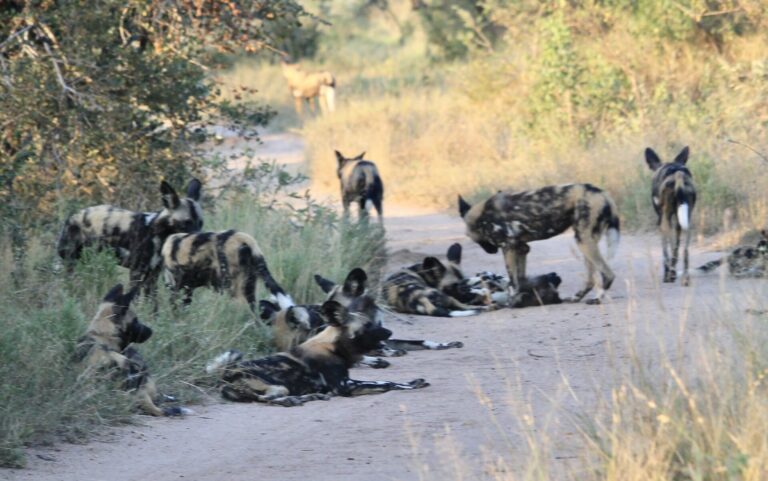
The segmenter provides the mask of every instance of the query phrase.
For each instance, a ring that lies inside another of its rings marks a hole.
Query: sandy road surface
[[[611,263],[618,275],[609,303],[599,306],[572,304],[517,310],[506,309],[469,318],[447,319],[407,316],[386,319],[396,337],[465,342],[465,348],[434,352],[424,351],[393,359],[390,369],[355,368],[352,375],[357,378],[405,381],[423,376],[432,384],[426,389],[312,403],[297,408],[221,403],[195,407],[199,414],[182,419],[142,419],[144,425],[118,429],[87,445],[63,445],[30,451],[28,470],[0,471],[0,479],[106,481],[191,479],[200,481],[272,479],[281,481],[459,479],[493,479],[499,471],[522,469],[525,430],[544,429],[552,435],[554,449],[550,461],[555,470],[573,467],[579,441],[570,414],[592,410],[596,397],[610,390],[613,366],[627,360],[628,344],[652,357],[658,350],[676,345],[681,314],[688,310],[686,333],[707,328],[707,312],[719,305],[719,291],[732,285],[716,276],[695,276],[692,288],[658,284],[660,244],[656,236],[624,236],[617,256]],[[488,270],[503,272],[501,255],[490,256],[466,239],[460,219],[445,214],[387,216],[386,225],[392,255],[389,270],[431,254],[443,255],[450,242],[461,241],[465,248],[463,263],[466,271]],[[531,273],[557,271],[563,278],[562,292],[568,296],[580,287],[584,270],[569,232],[559,238],[533,243],[528,265]],[[692,256],[696,265],[716,256],[695,247]],[[764,283],[746,281],[738,284],[742,291],[765,289]],[[528,407],[538,422],[532,427],[518,421]]]

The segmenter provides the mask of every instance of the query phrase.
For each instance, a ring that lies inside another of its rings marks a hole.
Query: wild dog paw
[[[300,397],[292,396],[288,396],[286,397],[276,398],[269,401],[270,404],[274,404],[286,407],[291,407],[303,405],[304,401]]]
[[[690,285],[690,276],[686,274],[681,277],[681,285],[686,287]]]
[[[411,388],[415,389],[428,387],[429,385],[430,384],[423,379],[419,378],[411,381],[407,384],[412,387]]]
[[[589,305],[597,305],[602,304],[602,300],[599,298],[594,298],[586,301],[585,303]]]
[[[371,368],[378,369],[386,368],[390,366],[389,362],[383,359],[379,358],[376,358],[367,363]]]
[[[457,348],[463,348],[464,346],[463,342],[458,341],[452,341],[454,342],[443,343],[439,345],[441,346],[437,348],[440,350],[444,349]]]

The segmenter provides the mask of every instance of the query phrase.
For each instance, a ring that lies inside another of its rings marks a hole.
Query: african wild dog
[[[762,229],[761,233],[761,237],[756,246],[740,246],[731,251],[727,256],[707,263],[697,268],[704,272],[711,272],[721,265],[724,261],[727,262],[730,275],[736,278],[760,278],[768,276],[768,231]]]
[[[165,181],[161,182],[160,189],[164,208],[158,212],[145,213],[132,211],[108,205],[100,205],[86,208],[72,215],[67,219],[57,242],[57,250],[60,257],[70,264],[81,256],[82,250],[89,246],[112,249],[116,255],[121,266],[130,268],[131,285],[143,284],[147,293],[154,288],[161,269],[160,251],[163,243],[170,234],[199,232],[203,224],[202,211],[199,204],[201,193],[201,182],[194,178],[187,187],[187,197],[181,200],[174,189]]]
[[[474,290],[467,287],[460,268],[461,248],[460,244],[452,244],[447,253],[447,266],[433,256],[425,257],[422,263],[403,268],[388,276],[382,286],[382,293],[388,304],[397,312],[443,317],[457,317],[475,315],[482,311],[493,308],[489,292],[482,290]]]
[[[337,162],[337,173],[341,186],[341,197],[345,216],[349,216],[349,205],[355,201],[359,206],[359,219],[368,219],[368,202],[372,203],[377,212],[379,222],[383,223],[383,209],[382,205],[384,190],[383,183],[376,166],[372,161],[363,160],[365,152],[353,158],[345,158],[339,151],[335,151]]]
[[[596,297],[587,303],[600,303],[606,291],[616,277],[599,252],[598,243],[603,233],[608,230],[608,256],[611,257],[618,243],[619,235],[619,220],[614,202],[604,191],[589,184],[568,184],[541,188],[536,190],[519,192],[499,192],[484,202],[471,207],[460,195],[458,201],[459,212],[467,227],[467,235],[489,253],[496,253],[501,247],[510,280],[510,299],[526,277],[526,257],[530,250],[528,242],[550,238],[562,233],[570,227],[574,228],[577,245],[584,256],[588,276],[584,288],[577,292],[572,300],[577,303],[597,284]],[[596,278],[596,269],[600,276]]]
[[[114,377],[122,382],[122,389],[134,392],[137,406],[145,413],[156,416],[171,416],[191,413],[187,409],[179,407],[159,408],[153,399],[158,397],[155,384],[149,373],[148,366],[136,349],[133,348],[132,343],[142,343],[148,340],[152,334],[152,329],[141,323],[129,306],[139,289],[135,287],[129,292],[124,294],[122,284],[117,284],[107,294],[91,322],[85,335],[80,338],[75,353],[76,360],[85,364],[85,375],[92,375],[95,371],[114,370]]]
[[[231,230],[216,232],[206,232],[194,234],[176,234],[168,237],[162,248],[162,256],[166,282],[174,291],[185,290],[184,304],[188,305],[191,301],[192,292],[195,288],[208,286],[217,291],[229,291],[233,297],[246,300],[252,311],[256,312],[255,293],[257,279],[261,278],[271,293],[275,293],[282,302],[286,301],[287,296],[271,275],[263,255],[255,239],[248,234]]]
[[[285,55],[282,59],[281,65],[283,74],[288,84],[291,95],[294,99],[296,112],[299,117],[302,117],[303,104],[305,101],[309,103],[310,110],[314,113],[315,107],[314,102],[317,98],[322,113],[332,113],[335,109],[335,93],[336,81],[333,75],[327,71],[309,73],[304,71],[301,66],[295,63],[289,63],[289,59]]]
[[[242,360],[242,354],[236,351],[229,351],[217,357],[207,368],[208,373],[219,373],[224,384],[220,392],[228,400],[248,402],[262,402],[287,406],[299,405],[312,400],[328,400],[332,395],[353,396],[386,392],[392,390],[409,390],[427,387],[428,383],[422,379],[416,379],[407,383],[399,383],[384,381],[362,381],[350,379],[349,370],[365,353],[376,348],[391,335],[391,331],[384,329],[376,319],[380,313],[374,301],[368,295],[352,298],[347,308],[334,301],[326,301],[322,306],[322,313],[329,325],[323,331],[287,352],[283,352],[253,360]]]
[[[696,200],[696,192],[692,176],[690,172],[685,165],[689,156],[689,148],[685,147],[671,163],[663,163],[655,152],[650,148],[645,149],[645,156],[647,164],[654,173],[652,181],[652,203],[658,217],[658,223],[661,229],[664,264],[664,282],[675,282],[677,275],[676,271],[681,235],[681,231],[685,231],[685,244],[683,248],[683,273],[680,284],[687,286],[690,281],[689,270],[689,256],[688,251],[691,238],[691,216]]]
[[[283,308],[269,301],[260,301],[261,317],[264,322],[273,326],[273,337],[278,350],[287,351],[323,330],[329,324],[322,313],[321,304],[295,305]],[[316,274],[315,280],[327,296],[326,300],[332,300],[346,307],[355,297],[367,296],[367,276],[362,269],[356,268],[349,273],[343,284],[339,285]],[[387,339],[380,347],[370,353],[379,356],[400,356],[411,350],[439,350],[464,347],[462,342],[442,343],[424,340]],[[360,363],[376,368],[389,367],[389,362],[379,358],[365,355]]]
[[[464,288],[477,291],[482,290],[488,291],[494,302],[503,303],[513,308],[519,308],[555,304],[559,304],[563,302],[559,295],[558,288],[562,280],[556,272],[525,278],[510,300],[508,288],[509,280],[505,277],[486,271],[464,279]]]

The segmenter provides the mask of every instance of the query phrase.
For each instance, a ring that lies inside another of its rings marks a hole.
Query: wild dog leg
[[[354,396],[387,392],[393,390],[410,390],[428,387],[430,384],[423,379],[416,379],[407,383],[400,383],[385,381],[363,381],[348,379],[343,381],[338,393],[343,396]]]
[[[691,230],[687,229],[685,232],[685,243],[683,249],[683,275],[681,279],[681,283],[683,286],[687,286],[690,284],[689,263],[689,246],[691,238]]]
[[[370,356],[365,354],[359,362],[360,364],[368,366],[372,368],[379,369],[389,367],[390,363],[387,361],[378,357]]]
[[[674,282],[676,279],[676,258],[673,264],[670,251],[672,242],[672,236],[671,227],[666,215],[661,224],[663,257],[664,267],[664,275],[663,282]]]
[[[455,341],[446,343],[442,343],[426,340],[412,340],[390,339],[385,341],[386,347],[392,350],[402,351],[425,350],[441,350],[453,348],[463,348],[463,343],[459,341]]]
[[[526,269],[526,259],[530,249],[528,245],[524,243],[517,243],[510,245],[504,245],[503,252],[505,263],[509,277],[508,298],[511,299],[520,287],[525,279]]]

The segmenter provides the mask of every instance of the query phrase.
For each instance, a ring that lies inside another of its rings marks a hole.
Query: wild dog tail
[[[718,268],[723,262],[723,258],[715,260],[706,263],[703,265],[698,267],[697,269],[702,271],[705,272],[710,272]]]
[[[682,230],[689,231],[690,223],[690,204],[685,187],[685,174],[681,171],[677,171],[674,175],[674,189],[677,206],[677,216],[678,222]]]
[[[383,198],[384,190],[383,183],[380,176],[374,172],[370,174],[372,178],[367,183],[365,196],[366,202],[366,209],[369,208],[368,202],[372,203],[377,212],[380,217],[383,216]]]
[[[243,354],[236,350],[228,350],[215,358],[206,365],[206,372],[209,374],[214,374],[220,372],[230,365],[242,360]]]
[[[271,295],[274,296],[281,309],[285,309],[294,305],[293,300],[275,280],[272,275],[263,256],[260,252],[256,252],[247,244],[243,244],[239,249],[238,254],[240,264],[245,267],[249,273],[249,276],[254,275],[262,279]],[[254,283],[253,288],[255,288],[255,279],[251,279]]]
[[[607,250],[607,257],[610,259],[614,257],[618,248],[620,237],[620,220],[617,214],[617,208],[614,202],[606,194],[606,205],[602,214],[604,224],[602,228],[607,230],[606,234]]]

